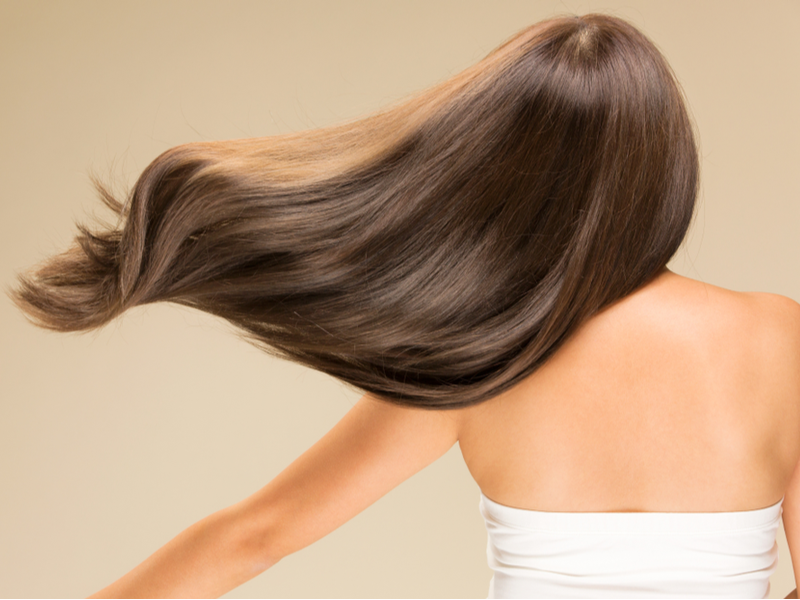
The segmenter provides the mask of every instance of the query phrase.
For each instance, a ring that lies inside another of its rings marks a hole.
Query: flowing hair
[[[547,20],[522,30],[478,63],[442,83],[365,118],[315,130],[261,138],[184,144],[162,153],[144,170],[123,204],[93,177],[100,198],[119,215],[120,226],[94,230],[82,226],[73,247],[20,277],[11,297],[35,324],[62,332],[98,328],[131,307],[161,301],[187,305],[226,319],[264,350],[323,372],[385,400],[401,404],[438,409],[460,407],[484,401],[514,386],[544,363],[586,318],[645,284],[665,266],[681,244],[691,221],[698,187],[698,157],[691,124],[679,85],[663,56],[649,39],[622,19],[596,14]]]

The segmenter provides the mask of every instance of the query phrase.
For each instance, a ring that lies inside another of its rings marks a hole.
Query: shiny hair
[[[653,43],[629,23],[609,15],[549,19],[522,30],[473,66],[442,83],[365,118],[315,130],[261,138],[184,144],[162,153],[144,170],[123,204],[114,199],[106,186],[92,178],[101,199],[119,215],[119,226],[93,230],[81,226],[74,246],[21,278],[11,296],[36,324],[62,332],[98,328],[131,307],[161,301],[190,306],[226,319],[267,351],[326,373],[385,400],[411,406],[449,409],[482,402],[514,386],[544,363],[586,318],[645,284],[661,270],[679,247],[692,218],[698,185],[698,154],[683,95],[669,66]]]

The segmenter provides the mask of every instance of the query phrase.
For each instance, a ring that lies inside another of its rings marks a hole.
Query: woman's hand
[[[356,515],[403,481],[443,455],[458,439],[458,411],[436,411],[403,407],[365,396],[326,435],[263,488],[251,496],[192,525],[130,572],[92,597],[218,597],[254,577],[284,557],[318,540]]]

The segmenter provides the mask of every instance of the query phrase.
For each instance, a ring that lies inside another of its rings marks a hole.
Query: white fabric
[[[481,494],[480,508],[488,531],[488,561],[494,571],[488,598],[659,598],[664,597],[765,598],[769,591],[769,577],[776,568],[778,555],[776,535],[782,512],[782,500],[770,507],[751,511],[711,513],[576,513],[532,511],[502,506]]]

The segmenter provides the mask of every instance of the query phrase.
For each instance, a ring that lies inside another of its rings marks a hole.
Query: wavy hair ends
[[[691,220],[698,186],[698,157],[691,124],[679,86],[664,58],[643,34],[623,20],[603,15],[551,19],[523,30],[471,68],[403,102],[365,118],[328,128],[265,138],[187,144],[166,151],[145,169],[122,206],[97,182],[100,195],[120,216],[120,227],[91,232],[83,228],[74,247],[21,278],[13,299],[37,324],[64,332],[99,327],[132,306],[164,301],[190,306],[229,320],[263,349],[326,373],[387,401],[429,408],[454,408],[482,402],[510,388],[541,366],[585,319],[644,284],[662,269],[681,244]]]

